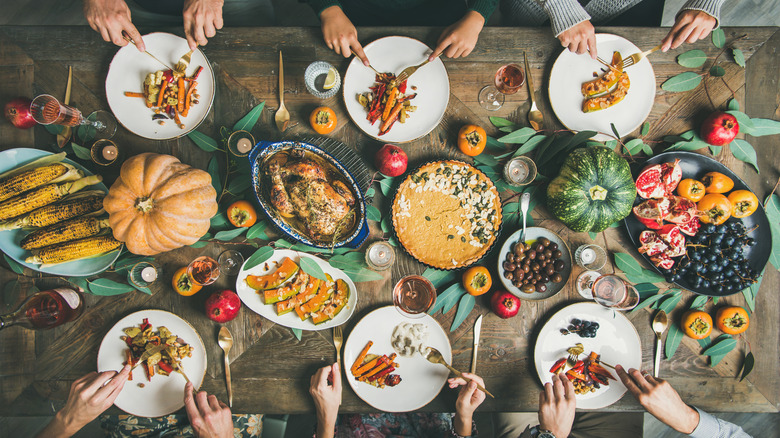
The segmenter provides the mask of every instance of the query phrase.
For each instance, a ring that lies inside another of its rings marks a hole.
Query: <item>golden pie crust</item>
[[[409,254],[424,264],[441,269],[455,269],[475,264],[495,243],[502,218],[499,194],[491,180],[483,173],[471,165],[462,162],[446,160],[427,163],[412,173],[400,184],[392,206],[393,225],[399,241]]]

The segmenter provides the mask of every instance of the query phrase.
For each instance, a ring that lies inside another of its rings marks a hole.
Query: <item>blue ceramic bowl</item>
[[[292,141],[270,142],[258,142],[248,156],[255,196],[262,210],[274,225],[285,235],[294,240],[316,248],[328,249],[342,247],[357,248],[364,242],[368,235],[368,226],[366,216],[366,208],[364,195],[350,171],[331,155],[322,149],[310,143]],[[262,192],[263,171],[262,166],[266,159],[277,152],[286,151],[292,149],[301,149],[316,154],[338,170],[356,197],[355,207],[358,217],[352,231],[349,235],[334,243],[325,243],[316,241],[296,230],[279,215],[274,208],[265,198]]]

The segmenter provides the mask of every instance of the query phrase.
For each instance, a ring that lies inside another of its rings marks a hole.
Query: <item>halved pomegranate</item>
[[[662,164],[662,181],[664,185],[667,194],[671,194],[676,188],[682,178],[682,170],[679,164],[680,159],[675,159],[674,163],[666,163]]]
[[[656,266],[663,269],[671,269],[674,265],[675,261],[671,257],[666,254],[661,253],[650,258],[652,263]]]
[[[645,168],[639,175],[636,180],[637,194],[644,198],[660,198],[670,195],[676,188],[682,178],[682,171],[679,165],[679,158],[672,163],[667,163],[651,165]]]
[[[642,232],[641,231],[639,239],[642,245],[638,248],[638,252],[646,254],[649,258],[659,254],[663,254],[668,248],[668,244],[664,241],[657,232],[650,230],[646,230]]]
[[[697,218],[697,204],[690,200],[679,196],[670,196],[669,214],[664,219],[668,221],[677,224],[689,223],[692,219]]]
[[[669,213],[670,200],[666,197],[661,199],[649,199],[639,204],[633,208],[633,213],[638,220],[649,229],[658,230],[663,226],[663,220]]]
[[[679,226],[672,224],[668,224],[663,226],[661,230],[657,231],[662,240],[668,245],[668,249],[663,253],[671,257],[677,257],[685,254],[685,238]]]
[[[683,233],[689,236],[694,236],[699,230],[701,226],[701,222],[697,216],[694,216],[689,222],[683,223],[678,225],[682,233]]]

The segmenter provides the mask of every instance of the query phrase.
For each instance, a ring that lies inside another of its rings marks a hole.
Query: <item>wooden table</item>
[[[200,254],[216,256],[227,246],[214,244],[202,249],[184,248],[158,257],[168,274],[151,296],[136,292],[116,297],[87,296],[88,307],[79,321],[43,333],[11,327],[0,334],[0,415],[47,415],[64,404],[71,381],[95,368],[98,345],[108,329],[124,315],[140,309],[159,308],[173,311],[197,327],[206,345],[209,365],[203,388],[226,400],[221,353],[215,341],[219,325],[205,318],[203,305],[207,292],[186,299],[174,293],[168,283],[172,271]],[[296,125],[286,137],[311,135],[306,117],[319,102],[305,91],[303,70],[313,60],[327,60],[344,72],[348,61],[325,48],[318,28],[235,28],[220,31],[204,49],[216,72],[218,91],[213,109],[200,131],[215,136],[220,125],[231,125],[261,100],[268,104],[254,132],[257,139],[281,139],[271,120],[278,104],[277,51],[284,49],[287,104]],[[479,89],[492,81],[496,68],[508,62],[519,62],[526,50],[546,121],[559,129],[544,91],[551,66],[561,47],[547,29],[485,28],[474,52],[467,59],[445,60],[453,92],[442,124],[425,138],[403,146],[413,165],[433,157],[463,157],[453,145],[458,128],[468,121],[490,127],[489,115],[508,117],[524,125],[529,105],[525,86],[494,114],[481,109],[476,101]],[[330,331],[306,332],[298,342],[289,329],[275,325],[244,308],[237,319],[226,324],[237,340],[231,353],[235,412],[289,413],[314,411],[308,391],[309,379],[315,369],[335,360]],[[780,306],[776,292],[780,286],[777,271],[768,264],[747,338],[757,359],[754,372],[741,384],[735,377],[746,346],[744,342],[712,370],[697,343],[686,338],[671,362],[663,361],[662,371],[686,401],[711,411],[777,412],[780,405],[780,378],[777,374]],[[0,26],[0,101],[44,92],[64,96],[68,64],[74,67],[72,104],[86,112],[107,107],[103,82],[116,49],[86,27],[24,27]],[[451,336],[455,368],[468,369],[471,360],[472,326],[478,314],[485,314],[478,369],[497,398],[487,400],[480,409],[487,411],[536,411],[540,386],[530,356],[536,332],[551,312],[581,299],[570,282],[561,294],[542,302],[524,302],[518,317],[503,321],[490,312],[486,298],[481,298],[470,316]],[[748,59],[746,70],[728,62],[724,78],[743,108],[750,116],[780,119],[780,83],[780,33],[777,28],[727,28],[728,39],[747,34],[737,45]],[[659,140],[663,135],[678,134],[695,127],[712,108],[702,88],[682,94],[659,91],[651,114],[649,140]],[[760,176],[725,151],[719,159],[745,179],[762,200],[775,183],[780,166],[775,137],[750,139],[758,151],[762,171]],[[422,272],[425,268],[401,253],[397,264],[380,281],[358,284],[360,304],[344,335],[370,310],[391,303],[391,286],[403,275]],[[211,155],[195,147],[188,138],[150,142],[120,128],[114,140],[133,153],[149,151],[172,154],[203,169]],[[335,109],[341,122],[332,136],[356,148],[369,162],[380,144],[359,132],[348,118],[340,95],[324,102]],[[50,150],[55,138],[41,127],[17,131],[4,118],[0,123],[0,148],[35,147]],[[630,316],[642,338],[643,368],[652,369],[653,335],[650,327],[651,313],[643,311]],[[599,30],[625,36],[641,47],[653,47],[667,32],[662,29],[609,28]],[[658,85],[685,69],[674,62],[679,51],[652,55]],[[570,233],[542,207],[533,211],[538,223],[565,235],[572,247],[591,240],[586,233]],[[639,258],[621,227],[597,236],[597,242],[614,251],[620,249]],[[373,410],[345,386],[342,412],[368,412]],[[455,392],[445,389],[424,411],[453,411]],[[707,84],[714,105],[723,107],[732,94],[721,80]],[[433,45],[441,29],[405,28],[403,33]],[[399,28],[359,29],[363,42],[398,33]],[[641,410],[629,395],[608,410]],[[708,40],[685,47],[698,48],[713,56],[718,52]],[[22,284],[46,283],[37,273],[27,271]],[[741,293],[720,301],[744,305]],[[455,311],[437,318],[448,329]],[[15,307],[18,297],[7,293],[5,306]],[[5,283],[15,276],[3,266],[0,274]],[[229,245],[251,255],[252,247]],[[388,203],[378,198],[373,203],[382,210]],[[373,222],[371,242],[381,232]],[[216,286],[232,287],[224,278]],[[108,183],[117,175],[105,172]],[[694,297],[685,291],[685,303]]]

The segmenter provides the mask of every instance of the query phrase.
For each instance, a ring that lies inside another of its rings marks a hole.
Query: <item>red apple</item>
[[[228,322],[236,317],[241,307],[241,302],[237,294],[229,289],[213,293],[205,302],[207,316],[212,320],[221,323]]]
[[[491,308],[498,316],[504,319],[510,318],[518,314],[521,303],[520,299],[514,295],[506,291],[497,290],[491,297]]]
[[[709,144],[716,146],[722,146],[730,143],[736,137],[739,132],[739,125],[737,120],[733,115],[722,112],[714,112],[706,118],[702,124],[700,133],[703,140]]]
[[[386,144],[375,154],[375,166],[381,173],[389,177],[395,177],[401,175],[407,170],[408,158],[405,152],[400,148],[394,145]]]
[[[31,102],[28,98],[20,97],[10,101],[5,105],[4,112],[5,117],[16,127],[22,129],[28,129],[36,125],[37,123],[33,118],[30,111],[30,106]]]

